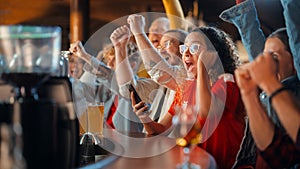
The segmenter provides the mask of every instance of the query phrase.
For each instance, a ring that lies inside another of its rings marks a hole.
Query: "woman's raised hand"
[[[130,32],[129,28],[125,25],[124,25],[120,27],[119,27],[113,31],[113,32],[110,37],[110,41],[111,40],[113,45],[116,46],[126,46],[129,40],[130,36]]]

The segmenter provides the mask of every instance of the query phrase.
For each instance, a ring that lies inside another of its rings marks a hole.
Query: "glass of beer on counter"
[[[103,136],[103,132],[104,114],[104,103],[102,102],[97,102],[95,103],[88,103],[87,107],[88,125],[88,132],[89,132],[95,135],[99,136]]]
[[[92,102],[87,102],[87,106],[86,110],[80,118],[80,134],[82,137],[83,140],[84,136],[88,135],[93,137],[93,141],[95,144],[99,144],[101,141],[101,137],[103,137],[103,133],[104,115],[104,103],[102,102],[96,102],[90,103]]]

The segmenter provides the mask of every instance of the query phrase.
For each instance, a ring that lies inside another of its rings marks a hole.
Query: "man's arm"
[[[111,34],[110,38],[115,48],[116,66],[116,71],[115,69],[116,74],[116,78],[119,86],[123,85],[133,80],[135,80],[134,78],[134,74],[130,65],[127,54],[127,46],[129,39],[130,35],[129,28],[125,25],[118,28]]]
[[[235,73],[236,78],[238,86],[240,87],[241,94],[249,120],[249,127],[251,131],[252,135],[257,147],[261,150],[262,150],[266,149],[269,144],[271,143],[274,133],[274,126],[270,119],[268,118],[267,113],[261,104],[259,99],[257,90],[257,86],[253,79],[250,75],[249,70],[249,64],[247,64],[236,70]]]
[[[112,34],[110,38],[113,43],[115,48],[116,62],[116,77],[118,84],[120,93],[123,97],[130,98],[130,94],[127,87],[128,84],[133,84],[137,91],[141,93],[142,93],[141,98],[148,103],[152,103],[151,94],[153,95],[156,94],[151,92],[155,92],[159,85],[150,79],[139,79],[135,76],[128,58],[127,53],[127,45],[130,35],[129,28],[126,26],[122,26],[118,28],[112,33]]]
[[[280,82],[277,77],[277,63],[273,57],[270,53],[265,52],[257,59],[253,63],[251,67],[250,71],[252,75],[251,76],[262,90],[264,90],[269,97],[270,101],[275,109],[281,123],[284,127],[295,143],[299,129],[300,119],[300,110],[299,106],[297,102],[290,93],[285,90]]]
[[[106,81],[110,82],[111,81],[113,76],[114,76],[114,71],[108,67],[102,62],[100,61],[96,58],[87,53],[82,44],[80,41],[78,41],[71,44],[69,50],[71,52],[78,57],[84,60],[90,69],[84,71],[88,71],[92,73],[92,74],[96,74],[98,79],[102,81]]]
[[[235,25],[239,32],[244,46],[245,46],[247,52],[249,57],[249,61],[253,61],[256,57],[257,55],[263,51],[265,41],[265,37],[261,29],[260,30],[260,25],[257,14],[254,2],[253,0],[246,0],[246,1],[239,4],[231,8],[224,11],[220,14],[220,18],[226,21]]]
[[[300,1],[298,0],[281,0],[284,12],[283,12],[285,20],[286,27],[287,29],[287,33],[289,37],[289,43],[293,57],[294,61],[294,65],[297,71],[298,78],[300,79],[300,32],[299,33],[300,27],[300,12],[299,14],[300,8]]]
[[[269,119],[266,111],[261,104],[259,99],[256,93],[253,95],[243,96],[242,98],[246,108],[248,117],[249,117],[249,124],[252,135],[258,149],[263,150],[265,150],[270,143],[271,143],[274,133],[274,125],[270,119]]]
[[[136,39],[137,45],[141,54],[146,70],[147,69],[148,73],[151,73],[151,71],[154,66],[160,64],[157,67],[162,74],[160,76],[164,76],[166,77],[160,79],[169,79],[169,81],[165,86],[173,90],[176,90],[177,84],[177,82],[174,76],[176,74],[176,70],[172,69],[172,67],[158,52],[148,38],[144,30],[145,25],[145,21],[143,16],[139,15],[130,15],[128,18],[128,22],[130,26],[131,31]]]
[[[299,131],[300,119],[300,108],[299,103],[288,90],[282,90],[282,91],[272,97],[271,103],[277,114],[279,118],[281,123],[284,127],[287,132],[292,139],[295,144],[297,140],[297,135]],[[273,84],[273,83],[269,85],[267,91],[266,89],[267,94],[272,95],[276,90],[280,89],[279,85],[280,86],[282,87],[278,81],[279,84]]]

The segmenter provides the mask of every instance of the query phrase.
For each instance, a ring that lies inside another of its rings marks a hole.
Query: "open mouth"
[[[77,70],[76,69],[74,70],[70,70],[70,74],[73,76],[75,76],[77,74]]]
[[[186,60],[188,61],[185,61],[185,66],[186,64],[187,71],[192,71],[192,70],[194,66],[194,64],[190,61]]]
[[[159,40],[155,39],[151,41],[154,46],[158,46],[159,44]]]

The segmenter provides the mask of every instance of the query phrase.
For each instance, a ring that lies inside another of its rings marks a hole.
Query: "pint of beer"
[[[86,112],[82,115],[80,120],[81,122],[80,131],[80,135],[81,135],[87,132],[92,133],[98,136],[102,136],[103,134],[104,113],[104,104],[103,102],[100,102],[96,103],[87,103],[87,108]]]

